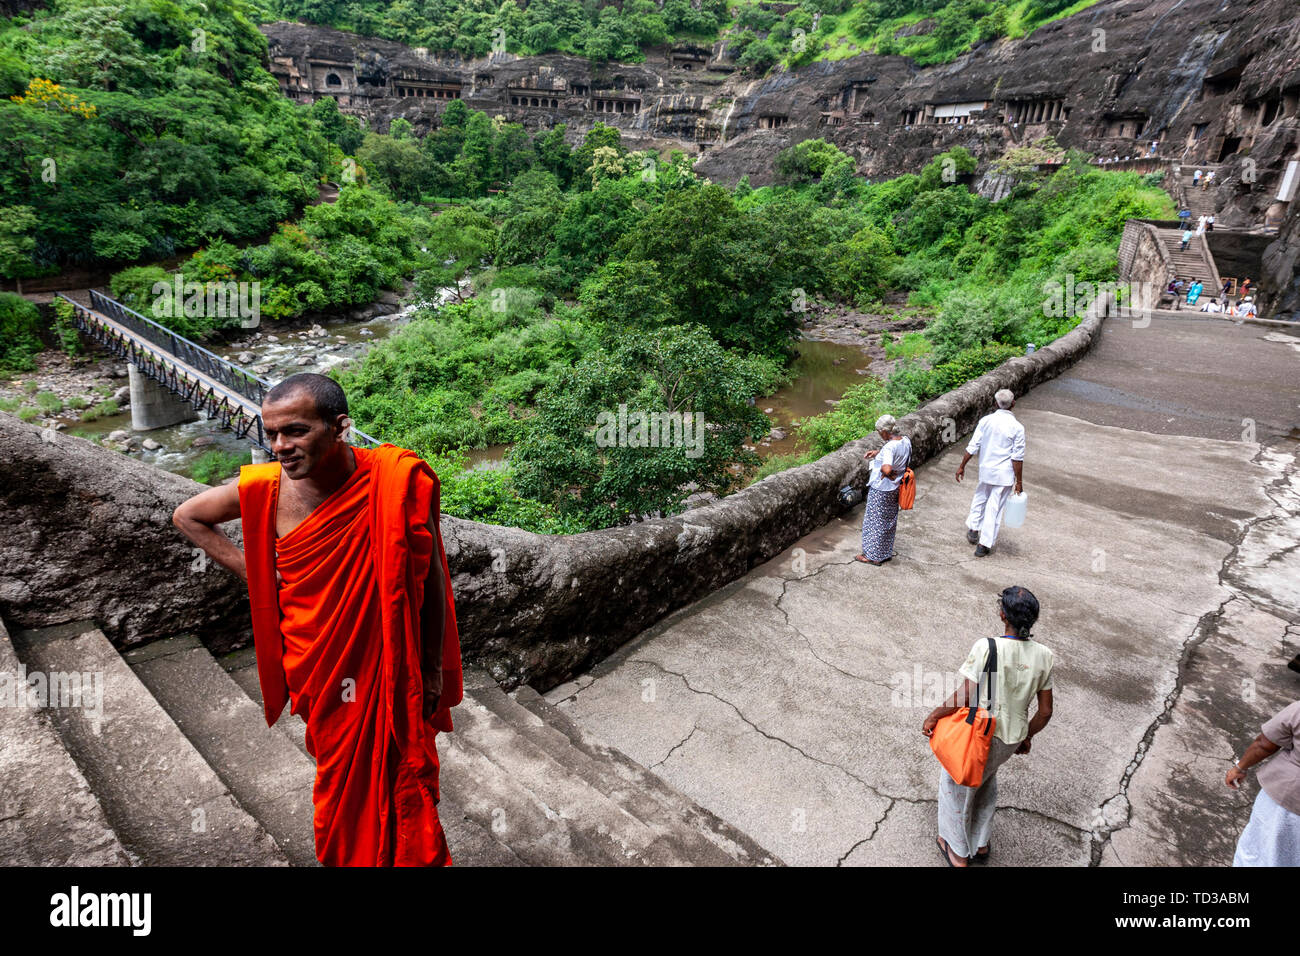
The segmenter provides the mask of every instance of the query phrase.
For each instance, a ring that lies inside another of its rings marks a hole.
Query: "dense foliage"
[[[645,47],[672,41],[712,42],[722,36],[740,67],[761,75],[780,62],[792,67],[823,58],[837,58],[865,51],[911,56],[923,64],[947,62],[981,42],[1003,37],[1018,37],[1059,16],[1092,5],[1092,0],[807,0],[783,15],[760,6],[757,0],[627,0],[531,0],[527,3],[465,0],[257,0],[264,19],[306,20],[439,51],[453,51],[467,57],[482,57],[494,49],[522,55],[556,52],[585,56],[595,61],[643,61]]]
[[[464,204],[439,214],[429,238],[431,265],[417,276],[417,288],[428,302],[472,276],[474,296],[439,308],[427,307],[413,326],[372,350],[356,369],[343,375],[360,427],[441,461],[450,512],[548,531],[570,531],[674,510],[689,491],[730,491],[755,464],[739,447],[762,434],[762,423],[735,399],[770,393],[780,382],[803,309],[816,298],[878,310],[885,295],[906,294],[911,306],[938,315],[926,331],[887,345],[900,364],[891,379],[852,388],[833,412],[804,421],[801,437],[816,456],[866,433],[880,412],[902,413],[1022,352],[1027,342],[1046,343],[1074,326],[1077,316],[1050,317],[1042,307],[1045,283],[1069,271],[1080,280],[1114,278],[1118,240],[1127,217],[1169,215],[1168,198],[1133,174],[1101,173],[1075,153],[1050,178],[1027,170],[1010,197],[994,205],[971,192],[955,175],[974,170],[974,158],[961,148],[938,157],[919,174],[870,185],[854,175],[851,158],[822,140],[803,142],[778,157],[779,186],[727,189],[697,178],[685,157],[627,153],[614,129],[598,126],[576,147],[561,152],[547,132],[520,141],[506,123],[485,124],[469,110],[458,128],[484,128],[482,139],[461,138],[454,154],[437,132],[412,147],[426,154],[439,136],[442,163],[466,174],[446,190]],[[653,354],[683,354],[687,342],[726,401],[697,397],[726,455],[597,445],[597,417],[633,400],[663,410],[664,375],[649,375]],[[468,470],[456,449],[514,444],[504,469]],[[495,144],[513,142],[521,170],[498,192],[484,193],[503,153]],[[370,185],[396,193],[404,187],[369,167]]]
[[[467,57],[483,57],[495,48],[521,54],[563,52],[603,60],[637,61],[644,58],[641,47],[662,43],[672,37],[714,38],[728,19],[727,0],[626,0],[619,4],[586,0],[532,0],[528,3],[503,3],[491,0],[259,0],[264,18],[301,19],[436,50],[453,51]]]
[[[39,311],[35,305],[18,295],[0,291],[0,372],[26,371],[35,368],[32,356],[42,348],[39,332]]]
[[[879,411],[902,412],[1071,327],[1075,317],[1050,317],[1041,306],[1045,281],[1071,271],[1079,280],[1114,278],[1117,241],[1126,218],[1168,216],[1168,198],[1132,174],[1100,173],[1075,154],[1050,178],[1023,168],[1012,196],[994,205],[972,193],[951,174],[975,169],[974,157],[954,149],[917,174],[871,185],[855,175],[852,158],[820,139],[796,144],[777,159],[777,186],[725,188],[697,177],[685,155],[628,152],[617,129],[598,124],[576,143],[560,127],[535,134],[452,101],[435,130],[420,138],[402,121],[383,134],[364,130],[327,98],[309,108],[284,100],[260,65],[265,45],[238,1],[54,0],[50,9],[0,23],[0,134],[14,153],[0,180],[0,273],[21,278],[67,266],[114,263],[113,294],[189,337],[221,337],[241,316],[157,311],[159,283],[256,283],[262,323],[363,304],[411,276],[419,306],[413,321],[340,374],[360,429],[417,451],[439,470],[447,513],[545,531],[570,532],[676,511],[691,492],[726,494],[751,477],[759,461],[746,446],[763,436],[769,422],[751,402],[782,384],[804,311],[815,300],[887,312],[886,297],[937,316],[923,334],[887,343],[900,364],[891,379],[851,388],[833,412],[803,422],[801,437],[815,455],[864,434]],[[426,29],[425,45],[476,38],[492,16],[512,22],[505,35],[593,56],[630,56],[626,38],[612,40],[621,17],[659,18],[668,33],[717,31],[722,4],[505,5],[480,11],[448,2],[384,4],[395,28]],[[0,296],[0,365],[29,370],[40,332],[33,308],[17,296]],[[667,447],[643,440],[645,413],[678,416],[677,437]],[[740,4],[737,28],[770,37],[781,29],[773,14]],[[471,469],[466,450],[511,445],[504,468]],[[883,17],[908,18],[954,5],[865,3]],[[313,16],[340,23],[380,4],[315,5]],[[336,201],[312,205],[323,177],[344,183]],[[77,339],[64,322],[45,339],[73,348]],[[35,393],[20,415],[53,414]],[[663,32],[651,21],[632,44]]]
[[[264,233],[314,198],[328,158],[327,142],[308,114],[281,96],[273,79],[261,67],[266,43],[240,3],[221,0],[206,3],[163,0],[53,0],[49,9],[0,22],[0,136],[9,156],[0,177],[0,276],[24,277],[76,266],[164,257],[216,238],[245,242]]]

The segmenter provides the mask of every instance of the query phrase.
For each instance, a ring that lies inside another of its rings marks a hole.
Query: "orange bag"
[[[900,510],[912,510],[914,504],[916,488],[914,473],[909,467],[905,472],[899,486],[899,495],[898,502]]]
[[[973,705],[959,709],[938,721],[930,739],[931,749],[954,781],[961,786],[978,787],[982,782],[996,720],[988,710]],[[992,707],[994,678],[997,667],[996,640],[989,638],[989,657],[981,677],[988,673],[988,704]]]

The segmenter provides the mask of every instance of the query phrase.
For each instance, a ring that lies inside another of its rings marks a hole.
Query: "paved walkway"
[[[1236,794],[1222,786],[1222,775],[1269,715],[1300,696],[1300,678],[1284,665],[1300,648],[1300,493],[1295,462],[1300,414],[1300,338],[1270,328],[1159,318],[1146,330],[1113,320],[1094,353],[1061,378],[1041,386],[1015,408],[1029,433],[1025,477],[1031,512],[1024,528],[1005,530],[993,555],[975,560],[962,531],[972,485],[952,482],[964,441],[919,470],[916,510],[901,519],[897,558],[879,569],[856,563],[861,506],[740,579],[662,622],[582,677],[546,695],[581,723],[794,865],[943,865],[934,844],[938,767],[919,728],[976,639],[1001,632],[994,598],[1009,583],[1030,587],[1044,605],[1036,636],[1056,650],[1056,716],[1027,757],[1015,757],[1002,771],[993,843],[996,865],[1228,864],[1256,791]]]

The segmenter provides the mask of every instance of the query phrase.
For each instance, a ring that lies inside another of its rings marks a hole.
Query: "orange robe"
[[[318,763],[313,793],[315,845],[318,858],[325,865],[449,865],[451,861],[437,813],[439,764],[435,743],[437,731],[452,731],[450,708],[462,701],[462,676],[453,594],[439,525],[439,481],[428,465],[412,452],[387,444],[375,449],[353,448],[357,467],[349,479],[285,537],[277,540],[275,520],[281,469],[276,461],[241,468],[239,493],[258,672],[268,726],[275,723],[287,702],[307,722],[306,746]],[[444,603],[443,690],[436,713],[427,723],[422,716],[420,608],[435,545],[445,584]],[[431,508],[438,533],[431,536],[426,524]]]

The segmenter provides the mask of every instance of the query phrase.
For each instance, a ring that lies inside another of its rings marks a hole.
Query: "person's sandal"
[[[976,854],[969,859],[972,864],[982,865],[987,863],[991,853],[991,843],[981,853],[978,848]]]
[[[863,563],[867,563],[879,567],[883,562],[870,559],[863,554],[855,555],[855,560]]]
[[[958,868],[952,861],[952,855],[950,849],[940,836],[936,836],[936,844],[945,862],[949,867]]]

